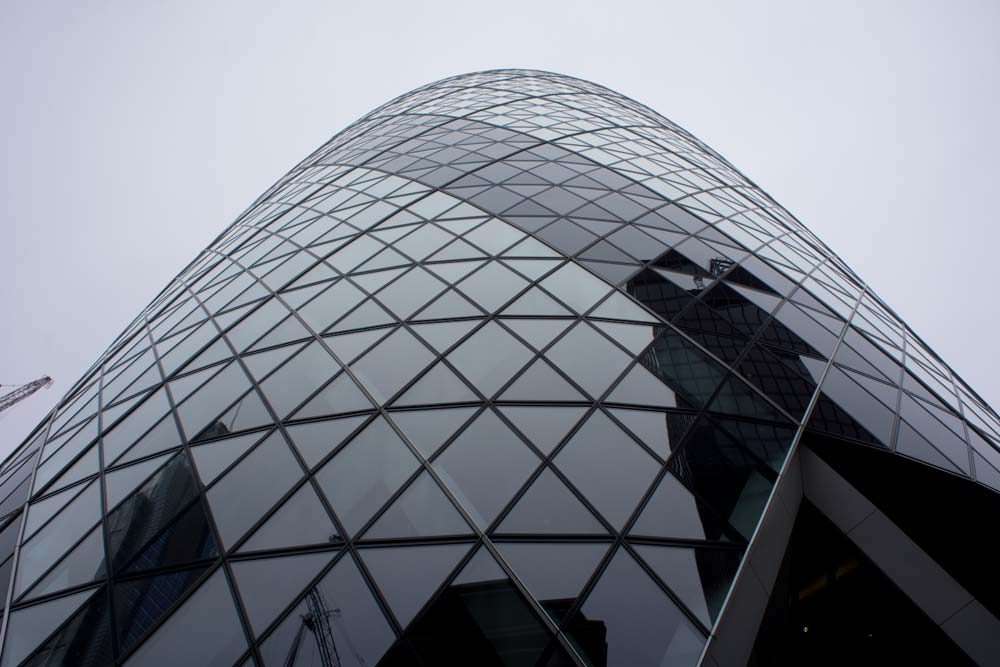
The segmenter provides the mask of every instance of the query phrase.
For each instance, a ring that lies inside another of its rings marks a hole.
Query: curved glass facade
[[[0,478],[0,582],[7,582],[2,665],[442,665],[697,665],[717,629],[780,484],[789,476],[790,454],[809,438],[904,458],[984,492],[1000,489],[1000,420],[828,247],[726,161],[678,126],[632,100],[585,81],[545,72],[502,70],[452,77],[404,95],[359,120],[300,163],[234,222],[157,296],[3,466]]]

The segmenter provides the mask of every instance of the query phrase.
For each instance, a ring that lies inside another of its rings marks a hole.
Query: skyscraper
[[[0,580],[8,582],[0,665],[663,665],[816,664],[914,659],[988,664],[1000,657],[1000,592],[987,537],[1000,503],[1000,419],[822,241],[722,158],[678,126],[632,100],[585,81],[543,72],[502,70],[460,76],[422,87],[375,110],[323,145],[259,198],[152,301],[0,470]]]

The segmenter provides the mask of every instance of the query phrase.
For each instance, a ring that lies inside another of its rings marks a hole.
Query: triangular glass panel
[[[372,404],[357,385],[347,373],[341,373],[292,416],[296,419],[304,419],[373,409]]]
[[[638,410],[610,409],[611,414],[622,422],[629,431],[659,456],[665,460],[671,452],[671,443],[676,443],[682,434],[672,433],[670,414],[658,411]]]
[[[455,287],[473,302],[489,313],[495,312],[512,298],[528,284],[524,279],[496,261],[488,263],[483,267],[460,282]]]
[[[523,339],[537,351],[541,350],[570,326],[576,320],[538,319],[503,319],[502,323]]]
[[[182,570],[160,575],[129,580],[115,584],[113,591],[113,597],[117,623],[117,638],[120,652],[125,653],[133,648],[146,631],[157,622],[160,618],[176,601],[182,597],[207,569],[206,566],[194,569]]]
[[[235,544],[304,474],[280,432],[275,431],[251,451],[209,489],[207,496],[219,533],[227,548]],[[245,493],[246,489],[254,489],[254,493]],[[233,502],[233,498],[241,498],[240,502]]]
[[[374,293],[407,270],[405,266],[404,267],[365,273],[360,273],[351,274],[350,279],[364,290],[370,293]]]
[[[583,394],[573,387],[548,364],[542,358],[538,358],[499,396],[499,400],[512,401],[580,401],[586,400]]]
[[[221,365],[192,373],[170,381],[168,385],[175,404],[183,401],[195,390],[203,383],[222,369]]]
[[[119,502],[131,493],[161,465],[166,461],[166,455],[162,455],[127,467],[105,472],[105,484],[106,506],[110,509],[116,507]]]
[[[425,470],[384,512],[364,535],[364,539],[405,538],[468,534],[472,530],[431,476]]]
[[[348,364],[352,362],[362,353],[391,332],[392,328],[379,328],[327,337],[323,339],[333,352],[343,363]]]
[[[566,626],[567,632],[592,663],[614,665],[651,665],[672,666],[693,665],[698,662],[705,640],[701,632],[676,606],[624,549],[619,549],[576,615]],[[594,626],[603,628],[605,642],[599,645],[592,636]]]
[[[406,437],[420,452],[427,459],[466,422],[478,408],[472,407],[457,407],[448,409],[396,411],[390,413],[391,420],[398,425]]]
[[[583,321],[574,327],[548,350],[546,354],[547,359],[566,374],[593,397],[600,397],[606,390],[611,382],[624,370],[631,360],[624,352]]]
[[[943,468],[952,472],[961,472],[958,467],[904,421],[900,419],[896,445],[896,451],[933,465]]]
[[[249,348],[249,352],[285,344],[289,342],[313,337],[312,335],[299,321],[295,316],[289,316],[281,323],[262,338],[255,344]]]
[[[333,451],[367,419],[367,414],[289,426],[286,430],[307,465],[312,468],[327,455]]]
[[[423,320],[446,319],[469,317],[483,317],[483,312],[453,289],[449,289],[435,301],[418,313],[414,319]]]
[[[32,598],[55,593],[68,588],[83,585],[106,575],[103,535],[102,529],[99,525],[90,532],[57,566],[32,587],[30,594]]]
[[[10,613],[3,655],[4,665],[19,665],[51,633],[94,594],[95,590],[91,589],[22,609]]]
[[[334,511],[349,534],[354,535],[417,469],[420,463],[386,421],[380,417],[372,422],[314,475]]]
[[[653,341],[657,333],[654,326],[626,323],[592,321],[592,324],[605,333],[610,338],[626,349],[632,355],[639,356]]]
[[[620,292],[615,290],[591,313],[591,317],[595,317],[620,320],[646,322],[656,325],[663,323],[640,306]]]
[[[469,544],[447,544],[440,545],[361,549],[360,553],[373,578],[386,599],[401,627],[405,628],[431,595],[447,578],[451,571],[469,549]]]
[[[89,450],[72,465],[64,471],[48,489],[46,489],[46,493],[68,486],[97,473],[99,468],[99,451],[96,444],[91,446]]]
[[[144,665],[189,665],[232,664],[243,654],[247,647],[243,629],[222,568],[218,568],[168,619],[129,657],[129,664]],[[207,632],[206,619],[211,619],[211,631]],[[199,641],[192,641],[192,637],[197,637]]]
[[[426,373],[412,386],[408,389],[394,402],[394,406],[426,405],[444,403],[460,403],[480,400],[447,366],[439,362]]]
[[[535,612],[485,548],[480,547],[479,551],[410,628],[382,662],[386,667],[419,664],[434,665],[535,665],[546,646],[552,643],[551,635]],[[560,664],[573,664],[569,661]]]
[[[309,554],[232,562],[233,573],[252,629],[259,636],[287,604],[301,592],[306,586],[331,560],[335,552],[322,552]]]
[[[692,613],[707,627],[711,627],[716,619],[740,561],[741,552],[737,550],[679,548],[662,546],[636,545],[636,549],[657,575]]]
[[[458,261],[428,264],[424,267],[431,271],[447,283],[452,284],[456,283],[482,265],[485,261],[482,260],[478,261]]]
[[[19,554],[13,594],[17,596],[27,589],[54,563],[76,543],[100,519],[100,494],[99,485],[96,481],[88,484],[78,495],[75,490],[70,492],[77,495],[68,504],[36,533],[22,545]]]
[[[261,390],[279,418],[287,415],[312,393],[340,371],[340,366],[318,341],[314,341],[293,358],[278,369],[260,385]]]
[[[263,352],[248,355],[243,357],[243,361],[253,378],[259,382],[276,367],[292,356],[292,355],[303,347],[300,345],[292,345],[273,349]]]
[[[194,443],[266,425],[272,423],[272,418],[255,390],[251,390],[222,415],[212,422],[202,431],[189,442]]]
[[[250,537],[240,548],[240,552],[277,549],[307,545],[319,545],[334,542],[339,539],[338,532],[327,514],[311,484],[307,483],[301,487],[259,528]]]
[[[122,456],[116,461],[112,460],[105,451],[105,461],[115,464],[124,464],[160,452],[180,446],[181,442],[173,414],[169,414],[137,442]]]
[[[587,409],[583,407],[569,407],[551,406],[523,407],[505,406],[499,408],[500,412],[538,449],[547,456],[579,420]]]
[[[506,265],[522,274],[531,280],[536,280],[554,268],[558,264],[558,260],[540,259],[509,259],[504,261]]]
[[[350,555],[345,554],[335,565],[269,635],[260,647],[260,652],[266,665],[287,665],[289,655],[299,655],[312,662],[295,661],[297,665],[315,664],[321,653],[332,645],[338,647],[342,666],[380,665],[380,660],[395,638],[394,634]],[[329,626],[330,634],[326,636],[311,629],[306,621],[322,614],[329,614],[331,622]]]
[[[506,257],[555,257],[559,255],[546,245],[532,237],[528,237],[523,240],[502,254]]]
[[[776,474],[748,450],[726,430],[703,416],[691,429],[680,449],[675,453],[668,465],[669,470],[679,477],[747,539],[752,535],[770,494]]]
[[[398,328],[358,360],[352,363],[350,367],[357,378],[378,401],[386,402],[433,361],[434,356],[423,344],[404,328]]]
[[[606,415],[599,411],[593,413],[584,425],[577,431],[554,459],[556,464],[613,526],[621,528],[658,472],[660,464],[622,432]]]
[[[494,322],[488,322],[450,353],[447,358],[462,375],[487,396],[491,396],[519,370],[528,362],[532,355],[531,351]]]
[[[431,345],[438,353],[444,353],[449,347],[479,324],[480,320],[459,320],[461,321],[441,322],[411,325],[412,330]]]
[[[549,296],[536,287],[533,287],[502,311],[502,315],[513,316],[519,315],[534,316],[570,316],[574,314],[559,304]]]
[[[190,448],[191,454],[203,484],[209,485],[231,464],[265,436],[266,432],[256,432],[215,441]]]
[[[396,321],[386,310],[373,299],[369,299],[362,304],[335,324],[330,330],[333,333],[378,327],[395,323]]]
[[[490,409],[480,414],[433,462],[433,467],[468,513],[485,529],[538,465],[539,460]]]
[[[568,262],[539,283],[543,288],[579,313],[584,313],[591,309],[599,300],[611,290],[611,286],[596,277],[573,262]]]
[[[496,544],[510,567],[532,595],[558,622],[572,605],[608,550],[608,543],[501,543]]]
[[[486,258],[485,254],[467,242],[461,239],[457,239],[429,257],[428,260],[433,261],[438,261]]]

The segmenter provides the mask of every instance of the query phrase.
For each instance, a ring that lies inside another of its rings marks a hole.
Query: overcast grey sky
[[[520,2],[166,2],[11,0],[0,17],[0,129],[0,204],[3,326],[0,330],[0,383],[21,383],[47,372],[55,384],[0,416],[0,456],[14,448],[130,320],[184,265],[263,191],[309,152],[368,110],[417,86],[455,73],[499,67],[539,68],[579,76],[631,96],[684,126],[732,161],[829,244],[987,401],[1000,406],[1000,362],[992,349],[1000,320],[993,288],[1000,278],[996,202],[1000,140],[1000,5],[995,0],[820,2]]]

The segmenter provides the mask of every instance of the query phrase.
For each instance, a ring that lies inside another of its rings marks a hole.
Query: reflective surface
[[[1000,419],[820,241],[716,153],[658,114],[601,86],[541,71],[503,70],[448,78],[391,101],[332,138],[273,186],[163,290],[0,469],[0,583],[7,583],[2,664],[410,665],[459,663],[493,665],[695,665],[794,443],[802,433],[919,462],[992,493],[1000,488]]]

